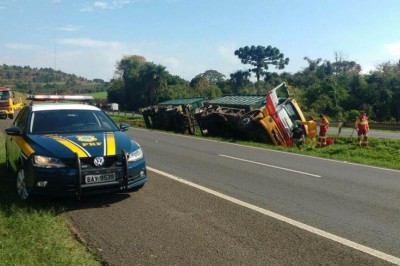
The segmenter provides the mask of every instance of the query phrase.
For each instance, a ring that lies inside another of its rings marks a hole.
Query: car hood
[[[119,131],[113,132],[102,132],[90,133],[68,134],[30,135],[27,136],[27,141],[33,150],[35,154],[51,157],[62,158],[70,158],[74,157],[76,153],[82,158],[86,157],[111,156],[120,155],[123,149],[128,152],[136,150],[140,147],[137,143],[130,139],[129,136],[124,133]]]

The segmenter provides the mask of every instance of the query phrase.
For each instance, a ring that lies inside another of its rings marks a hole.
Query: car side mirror
[[[14,136],[18,136],[22,135],[22,132],[20,128],[15,126],[13,126],[13,127],[5,129],[5,131],[7,134],[8,135]]]
[[[129,124],[124,123],[120,123],[119,126],[120,130],[123,131],[127,131],[130,126]]]

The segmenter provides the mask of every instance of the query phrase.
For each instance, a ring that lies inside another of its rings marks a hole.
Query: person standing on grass
[[[357,146],[360,147],[367,147],[368,145],[368,134],[369,128],[368,119],[366,115],[365,111],[361,111],[359,116],[356,118],[355,127],[356,131],[357,129],[358,137]],[[363,144],[361,140],[361,139],[363,135]]]
[[[317,125],[315,121],[313,116],[310,116],[308,121],[302,121],[301,124],[307,126],[307,145],[307,149],[313,149],[315,146],[316,137],[317,133]]]
[[[294,126],[291,132],[292,132],[292,139],[293,141],[296,145],[298,149],[303,150],[304,136],[304,132],[302,128],[299,124],[295,122],[294,125]]]
[[[326,140],[326,135],[329,128],[329,122],[327,118],[322,114],[320,114],[320,126],[318,142],[317,146],[320,147],[324,147],[327,145]]]

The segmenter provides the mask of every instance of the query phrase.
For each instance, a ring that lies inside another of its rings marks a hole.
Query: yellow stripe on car
[[[116,149],[115,138],[114,133],[107,133],[106,136],[106,145],[107,149],[106,154],[108,156],[115,155],[116,153]]]
[[[34,154],[34,151],[30,145],[20,136],[15,136],[14,139],[15,141],[21,149],[21,150],[28,158],[33,152]]]
[[[78,144],[70,140],[66,139],[56,136],[51,136],[51,138],[52,138],[61,144],[68,148],[73,152],[78,154],[79,157],[90,157],[90,153]]]

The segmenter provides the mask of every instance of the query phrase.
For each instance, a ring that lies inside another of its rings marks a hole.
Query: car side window
[[[14,122],[14,126],[16,126],[20,128],[23,133],[26,130],[27,126],[27,122],[29,113],[28,110],[30,108],[26,107],[20,111],[20,112]]]

